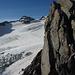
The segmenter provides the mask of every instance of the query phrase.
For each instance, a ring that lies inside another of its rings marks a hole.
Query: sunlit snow
[[[23,23],[18,21],[14,22],[12,22],[9,24],[5,26],[1,26],[0,29],[0,33],[2,33],[0,36],[0,71],[3,71],[5,67],[5,70],[2,75],[20,75],[23,73],[22,69],[24,69],[28,66],[39,51],[43,48],[43,44],[44,30],[44,24],[45,20],[35,20],[28,24],[23,24]]]

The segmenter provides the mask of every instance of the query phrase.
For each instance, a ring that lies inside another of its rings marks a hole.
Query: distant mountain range
[[[7,22],[9,21],[5,21],[1,23],[0,22],[0,26],[4,26],[4,25],[12,22],[16,22],[19,21],[23,23],[30,23],[31,21],[35,21],[35,22],[37,21],[33,18],[27,16],[23,16],[20,20],[13,21]],[[45,15],[43,16],[38,20],[45,20],[47,16],[48,15]]]

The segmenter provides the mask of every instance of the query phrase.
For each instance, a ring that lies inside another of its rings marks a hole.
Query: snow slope
[[[24,69],[28,66],[39,51],[43,48],[43,44],[44,30],[44,21],[46,20],[38,20],[40,21],[36,20],[38,21],[34,21],[28,24],[22,24],[22,22],[16,21],[18,22],[13,22],[10,24],[5,25],[7,26],[1,26],[0,29],[3,29],[1,30],[0,31],[0,33],[2,33],[0,36],[0,72],[1,70],[0,74],[1,75],[21,75],[23,73],[22,69]],[[2,71],[4,71],[3,74],[1,74]],[[4,70],[5,68],[5,72]]]

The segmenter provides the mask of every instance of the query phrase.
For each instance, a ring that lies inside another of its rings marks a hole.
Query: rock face
[[[41,50],[37,55],[32,62],[25,70],[23,69],[24,72],[23,75],[41,75]]]
[[[57,4],[56,2],[51,3],[53,4],[51,5],[50,6],[51,9],[49,14],[46,20],[45,25],[45,32],[44,45],[41,57],[41,75],[75,75],[75,3],[74,1],[66,0],[57,0]]]
[[[37,63],[38,63],[42,66],[37,66],[37,68],[42,72],[38,74],[37,71],[37,69],[35,67],[31,66],[27,67],[27,68],[24,73],[24,75],[71,75],[75,75],[75,1],[73,0],[57,0],[57,3],[53,1],[53,2],[50,6],[51,9],[49,14],[46,19],[44,28],[45,28],[44,44],[43,49],[40,56],[41,56],[40,64],[37,60],[39,59],[34,60],[33,62],[37,61]],[[32,74],[34,73],[30,71],[34,70],[33,71],[35,70],[34,74]],[[33,65],[35,66],[36,64],[34,63]],[[37,55],[36,58],[38,57]],[[28,70],[29,68],[29,72]],[[27,74],[26,72],[27,70]],[[31,64],[32,66],[32,63]]]

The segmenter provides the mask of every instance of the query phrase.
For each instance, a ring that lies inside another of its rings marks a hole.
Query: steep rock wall
[[[51,10],[50,11],[50,12],[48,16],[45,23],[45,32],[44,45],[41,58],[41,74],[44,75],[75,75],[75,63],[74,65],[75,61],[75,27],[74,29],[75,25],[75,3],[74,1],[66,0],[57,0],[57,3],[53,1],[52,5],[50,5]]]
[[[46,19],[44,28],[45,28],[44,44],[42,52],[39,52],[38,54],[32,62],[31,65],[30,65],[25,69],[24,70],[24,74],[22,75],[75,75],[75,1],[73,0],[57,0],[57,3],[53,1],[53,2],[50,6],[51,9],[49,14]]]

